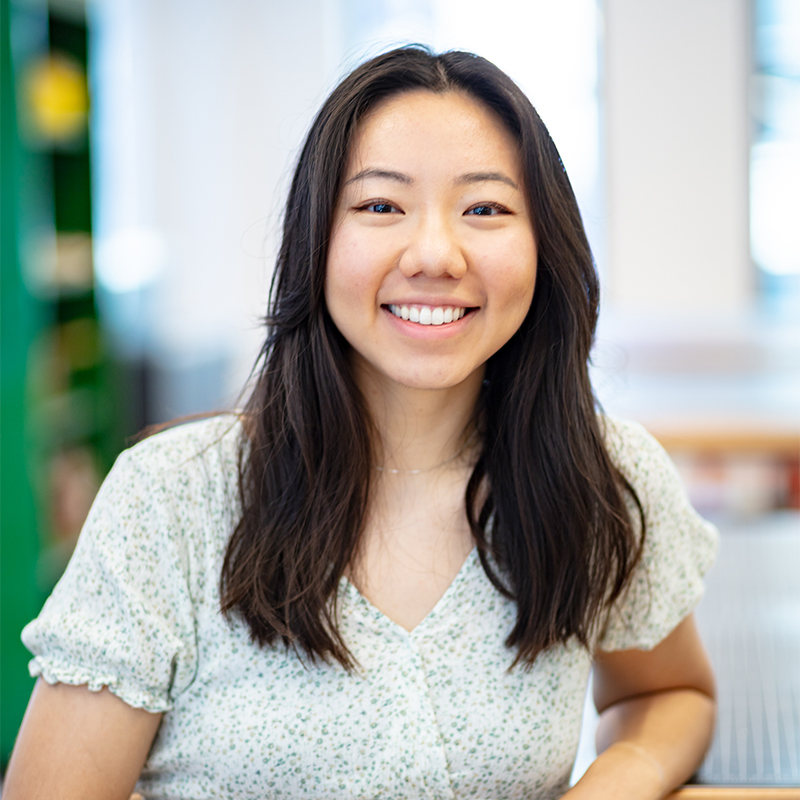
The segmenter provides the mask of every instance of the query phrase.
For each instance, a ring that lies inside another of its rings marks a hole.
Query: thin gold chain
[[[447,465],[461,456],[475,437],[477,430],[473,430],[472,434],[468,438],[456,453],[440,463],[427,468],[415,469],[396,469],[379,466],[374,467],[378,471],[393,474],[419,474],[432,471]]]

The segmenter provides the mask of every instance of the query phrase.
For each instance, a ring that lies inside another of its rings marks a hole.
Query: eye
[[[377,214],[381,214],[402,213],[399,208],[389,203],[381,201],[375,201],[358,207],[357,211],[364,211]]]
[[[478,205],[466,210],[465,215],[485,216],[492,216],[502,214],[508,214],[511,212],[506,208],[498,204],[488,203],[486,204]]]

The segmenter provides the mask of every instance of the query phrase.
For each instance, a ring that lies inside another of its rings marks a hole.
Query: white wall
[[[177,375],[175,387],[164,384],[163,417],[231,403],[264,337],[259,318],[264,314],[283,197],[295,152],[322,97],[329,69],[323,0],[305,0],[301,3],[269,3],[258,0],[97,0],[92,4],[96,266],[105,321],[113,334],[115,351],[129,358],[145,358],[165,376]],[[178,385],[185,375],[193,375],[189,392]]]
[[[753,301],[753,274],[749,258],[748,227],[749,116],[747,104],[750,67],[747,0],[605,0],[605,128],[606,146],[608,266],[606,295],[614,309],[633,314],[714,314],[745,311]]]

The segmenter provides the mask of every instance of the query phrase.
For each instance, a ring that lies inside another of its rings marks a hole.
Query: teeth
[[[441,325],[456,321],[462,318],[466,312],[466,308],[418,306],[407,306],[389,305],[389,310],[397,317],[424,325]]]

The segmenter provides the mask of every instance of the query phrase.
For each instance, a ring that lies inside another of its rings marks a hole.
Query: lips
[[[464,307],[444,306],[432,306],[416,304],[410,305],[401,305],[391,304],[386,307],[397,317],[422,325],[442,325],[454,322],[462,318],[468,310]]]

